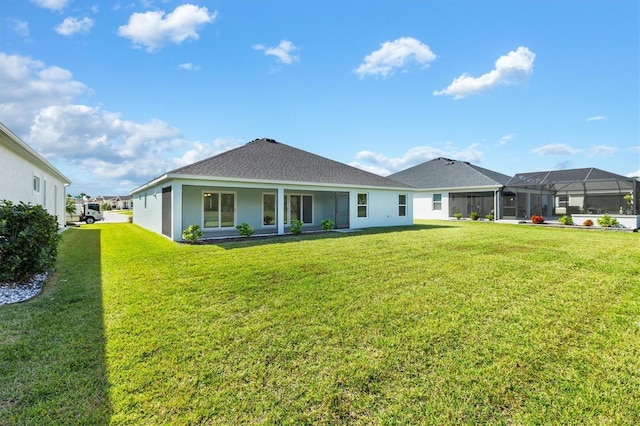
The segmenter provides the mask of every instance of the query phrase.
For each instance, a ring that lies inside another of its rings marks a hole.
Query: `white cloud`
[[[625,176],[629,177],[638,177],[636,178],[640,177],[640,169],[637,170],[637,171],[630,173]]]
[[[68,0],[32,0],[32,2],[41,7],[54,11],[58,11],[63,9],[67,6],[68,2]]]
[[[454,158],[461,161],[468,161],[474,163],[480,162],[484,154],[478,148],[479,144],[473,144],[463,149],[458,149],[451,143],[446,143],[443,148],[439,148],[428,146],[420,146],[412,148],[401,157],[388,157],[382,154],[369,151],[361,151],[356,154],[356,161],[351,162],[350,165],[368,171],[385,176],[435,158],[442,157]]]
[[[218,153],[238,145],[240,141],[220,139],[211,142],[191,141],[185,139],[179,130],[159,119],[151,119],[143,124],[123,119],[119,113],[107,111],[97,107],[73,103],[76,97],[91,92],[83,83],[76,81],[68,70],[54,66],[45,66],[42,62],[15,55],[0,54],[0,116],[6,125],[55,165],[73,181],[71,192],[106,193],[124,193],[162,173]]]
[[[589,156],[591,157],[606,156],[610,156],[617,151],[617,148],[604,145],[596,145],[592,147],[591,148]]]
[[[12,130],[19,134],[25,133],[34,118],[41,109],[47,106],[61,104],[69,104],[74,97],[91,92],[82,82],[74,81],[71,72],[62,68],[54,66],[47,67],[43,63],[24,56],[10,55],[0,52],[0,92],[2,96],[0,100],[0,116],[6,124],[12,123]]]
[[[256,50],[260,50],[265,52],[265,55],[269,55],[274,56],[282,63],[287,64],[291,64],[295,62],[299,62],[300,59],[298,55],[292,53],[296,51],[300,49],[300,48],[296,46],[290,41],[286,40],[282,40],[278,46],[272,47],[268,47],[261,44],[255,45],[252,47]]]
[[[380,49],[376,50],[365,57],[364,61],[354,72],[359,75],[361,79],[368,75],[386,77],[392,74],[396,70],[405,68],[413,61],[424,67],[428,67],[430,62],[436,59],[436,55],[430,50],[429,46],[412,37],[402,37],[393,41],[389,41],[382,43]]]
[[[21,19],[9,19],[10,23],[12,24],[12,28],[14,32],[20,36],[25,38],[29,36],[30,35],[30,31],[28,22],[20,20]]]
[[[510,133],[506,135],[505,135],[499,139],[497,145],[504,145],[515,138],[516,134],[514,133]]]
[[[565,144],[548,144],[535,149],[531,150],[531,152],[544,156],[561,155],[574,155],[582,151],[579,149],[573,148]]]
[[[460,99],[492,88],[498,85],[516,84],[524,80],[532,73],[534,60],[536,55],[527,48],[520,46],[514,51],[509,52],[508,54],[500,57],[495,63],[495,68],[489,72],[479,77],[473,77],[466,73],[454,79],[452,83],[446,88],[442,90],[433,92],[434,95],[449,95],[456,99]]]
[[[638,145],[636,146],[632,146],[634,147],[628,148],[633,152],[640,153],[640,146]]]
[[[213,22],[217,16],[217,12],[210,13],[206,7],[200,7],[190,4],[184,4],[179,6],[172,12],[166,15],[164,11],[151,11],[143,13],[135,13],[130,16],[128,24],[119,27],[118,35],[131,40],[135,47],[145,47],[148,52],[155,52],[169,43],[180,44],[188,39],[199,40],[198,31],[206,24]]]
[[[73,17],[67,17],[61,24],[55,27],[55,30],[58,34],[66,36],[70,36],[77,33],[88,33],[93,25],[93,19],[86,17],[80,19]]]
[[[179,64],[178,67],[184,70],[191,71],[196,71],[200,69],[200,67],[196,66],[195,66],[191,63],[182,63],[184,64]]]
[[[598,121],[605,120],[608,118],[605,116],[594,116],[589,118],[585,121]]]

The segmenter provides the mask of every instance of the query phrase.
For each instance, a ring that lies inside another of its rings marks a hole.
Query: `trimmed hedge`
[[[60,238],[58,231],[58,225],[56,217],[48,213],[42,206],[22,203],[14,204],[10,201],[2,200],[0,204],[0,282],[25,280],[33,275],[46,272],[52,269],[55,263],[57,255],[57,245]]]

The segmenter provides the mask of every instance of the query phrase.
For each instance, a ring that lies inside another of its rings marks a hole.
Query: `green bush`
[[[292,220],[290,224],[290,232],[294,234],[298,235],[302,233],[303,222],[299,220]]]
[[[334,228],[335,224],[334,223],[331,219],[328,218],[321,221],[321,228],[326,231],[328,231]]]
[[[598,225],[602,227],[613,227],[618,225],[619,223],[617,219],[613,218],[610,216],[605,214],[598,218],[597,221]]]
[[[573,221],[571,217],[567,215],[563,215],[562,217],[558,219],[559,223],[563,225],[573,225]]]
[[[236,227],[240,235],[247,238],[251,237],[254,233],[255,232],[255,228],[251,226],[247,223],[243,222],[243,223],[237,226]]]
[[[0,203],[0,282],[7,281],[22,281],[33,275],[46,272],[52,269],[55,263],[57,255],[57,247],[59,239],[57,218],[49,214],[42,206],[22,203],[15,205],[9,201],[3,199]]]
[[[479,216],[480,215],[476,212],[471,212],[470,215],[471,220],[478,220]]]
[[[488,220],[491,221],[493,221],[495,217],[494,216],[493,214],[488,214],[484,217]]]
[[[461,220],[462,216],[463,215],[459,212],[455,212],[457,213],[454,213],[454,217],[458,220]]]
[[[183,230],[182,235],[183,240],[191,244],[195,244],[204,234],[199,225],[193,224]]]

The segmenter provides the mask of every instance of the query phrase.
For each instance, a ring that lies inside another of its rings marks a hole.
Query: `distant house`
[[[0,123],[0,200],[5,199],[15,203],[23,202],[42,206],[51,214],[57,216],[59,227],[64,227],[66,223],[65,213],[66,187],[72,182],[58,170],[53,165],[7,128],[4,124]]]
[[[130,195],[118,195],[116,196],[107,196],[99,197],[98,201],[102,203],[107,205],[109,209],[114,210],[127,210],[132,209],[133,203],[133,197]]]
[[[389,178],[415,187],[414,200],[414,219],[449,219],[458,213],[467,218],[474,211],[482,217],[492,213],[496,219],[510,219],[525,220],[534,215],[549,217],[581,213],[637,214],[640,184],[636,178],[626,177],[594,168],[573,169],[524,173],[517,174],[512,177],[465,162],[444,158],[437,158],[388,176]],[[629,205],[623,196],[631,194],[633,205]]]
[[[256,234],[264,233],[283,234],[287,232],[292,220],[302,220],[305,229],[319,229],[322,219],[331,219],[337,228],[355,229],[373,227],[408,225],[413,224],[413,190],[410,186],[268,139],[257,139],[243,146],[169,172],[132,191],[135,223],[176,241],[181,240],[181,232],[191,224],[201,225],[207,236],[225,236],[238,235],[235,226],[245,222],[256,228]]]
[[[510,180],[510,176],[479,167],[469,163],[440,157],[388,176],[388,178],[401,182],[416,188],[414,195],[414,219],[448,219],[459,213],[464,217],[468,217],[472,212],[476,212],[482,217],[488,214],[495,214],[500,211],[502,191],[506,183]]]

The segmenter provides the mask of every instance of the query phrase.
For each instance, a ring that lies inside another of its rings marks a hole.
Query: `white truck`
[[[79,214],[80,221],[86,222],[88,224],[92,224],[97,221],[103,220],[104,218],[102,207],[101,203],[95,202],[87,202],[78,206],[80,211]]]

